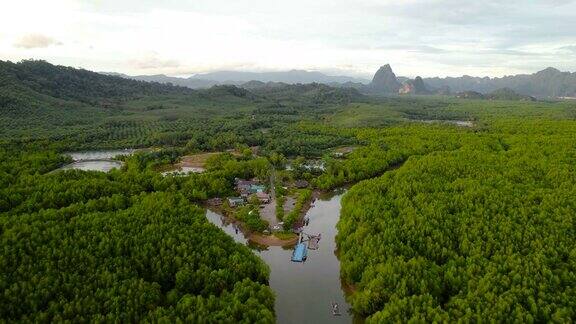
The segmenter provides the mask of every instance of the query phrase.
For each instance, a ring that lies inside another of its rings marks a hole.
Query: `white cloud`
[[[576,54],[576,45],[568,45],[558,48],[558,49],[560,53],[563,53]]]
[[[129,64],[133,65],[135,68],[145,70],[153,69],[176,68],[180,66],[180,64],[178,61],[170,59],[163,59],[153,55],[149,56],[140,58],[129,61]]]
[[[576,43],[576,2],[565,0],[527,2],[522,0],[467,2],[456,0],[314,0],[256,0],[236,1],[212,0],[166,1],[138,0],[55,0],[51,1],[7,0],[3,4],[4,17],[0,21],[0,59],[21,60],[32,55],[59,64],[78,66],[100,71],[116,71],[131,74],[189,74],[223,69],[254,70],[312,69],[368,76],[382,64],[391,63],[397,74],[410,76],[459,75],[499,75],[533,71],[550,65],[567,70],[576,70],[574,52],[568,49]],[[63,46],[46,46],[49,42],[27,42],[44,46],[40,52],[13,45],[20,44],[22,35],[39,33],[57,38]]]
[[[33,34],[27,34],[20,37],[14,44],[15,48],[16,47],[27,49],[40,48],[44,48],[48,47],[52,45],[61,45],[61,43],[50,37],[39,33]]]

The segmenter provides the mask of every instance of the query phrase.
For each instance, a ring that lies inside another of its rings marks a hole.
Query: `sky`
[[[370,78],[379,66],[389,63],[398,76],[499,76],[523,73],[532,73],[550,66],[566,71],[576,71],[576,1],[560,0],[535,1],[499,0],[312,0],[178,0],[2,0],[2,12],[0,22],[0,60],[42,59],[52,63],[98,71],[126,73],[132,75],[162,74],[184,76],[221,70],[251,71],[314,70],[333,75],[345,75]]]

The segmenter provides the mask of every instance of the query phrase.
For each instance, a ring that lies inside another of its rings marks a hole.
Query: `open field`
[[[182,156],[180,160],[176,165],[176,166],[181,167],[189,167],[204,168],[207,160],[211,157],[222,153],[220,152],[210,152],[206,153],[202,153]]]

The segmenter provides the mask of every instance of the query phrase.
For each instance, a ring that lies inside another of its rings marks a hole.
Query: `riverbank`
[[[252,243],[251,238],[236,230],[235,225],[227,221],[228,217],[213,212],[209,209],[206,214],[207,219],[227,233],[238,242],[249,246],[270,268],[270,276],[269,283],[275,294],[275,310],[277,323],[351,323],[355,321],[355,315],[349,311],[350,306],[346,300],[346,293],[342,286],[340,278],[340,264],[335,253],[336,247],[335,237],[337,233],[336,225],[339,219],[340,209],[340,202],[345,190],[340,189],[335,191],[325,192],[318,191],[313,194],[316,200],[308,209],[304,217],[309,218],[309,224],[303,228],[306,233],[321,233],[322,237],[317,250],[308,250],[308,259],[304,262],[291,262],[292,249],[285,246],[264,246]],[[333,316],[332,311],[332,303],[337,303],[341,311],[341,316]]]
[[[274,234],[267,235],[260,233],[249,233],[247,237],[251,241],[260,245],[265,246],[281,246],[286,247],[295,245],[298,241],[299,238],[297,234],[294,234],[293,237],[287,238],[283,238],[279,237]],[[305,217],[309,210],[314,206],[314,202],[318,199],[324,194],[329,193],[315,189],[312,193],[311,198],[306,201],[301,209],[300,209],[298,217],[294,224],[293,230],[301,228],[305,225]],[[242,224],[242,223],[236,220],[238,223]]]
[[[235,218],[220,207],[216,206],[205,206],[227,218],[229,222],[234,224],[244,235],[249,240],[263,247],[276,246],[286,247],[295,245],[298,241],[298,237],[283,238],[277,237],[274,233],[270,234],[266,234],[249,231],[244,223]],[[300,210],[292,228],[294,230],[302,228],[306,225],[306,216],[310,209],[314,207],[316,202],[327,196],[332,195],[336,192],[345,191],[358,182],[350,182],[329,190],[313,189],[309,197],[304,203]],[[406,161],[405,159],[388,166],[386,170],[374,178],[378,177],[387,172],[395,170],[401,167]],[[270,214],[266,221],[270,217],[275,217],[275,213],[269,212]],[[266,207],[270,209],[270,205]]]
[[[285,238],[276,236],[274,233],[270,234],[266,234],[254,232],[249,231],[244,223],[237,219],[232,215],[228,213],[222,208],[217,206],[213,206],[205,205],[206,208],[211,211],[220,215],[224,218],[225,223],[231,224],[242,233],[247,240],[256,244],[264,247],[275,246],[286,247],[295,245],[298,241],[298,237],[295,233],[292,237]]]
[[[248,236],[248,240],[262,246],[278,246],[282,247],[295,245],[298,241],[299,237],[295,234],[294,237],[287,239],[280,238],[273,234],[267,235],[257,233],[253,233]]]

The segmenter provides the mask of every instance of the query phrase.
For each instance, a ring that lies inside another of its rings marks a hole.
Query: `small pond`
[[[92,161],[79,161],[68,164],[58,169],[63,170],[75,169],[87,171],[98,171],[107,172],[115,168],[121,168],[123,164],[121,161],[103,160],[96,160]]]
[[[131,155],[137,150],[133,149],[125,149],[123,150],[112,150],[90,151],[72,152],[64,153],[65,155],[69,155],[75,162],[60,167],[58,170],[63,170],[76,169],[88,171],[98,171],[107,172],[115,168],[121,168],[124,162],[113,160],[114,157],[125,155]]]

